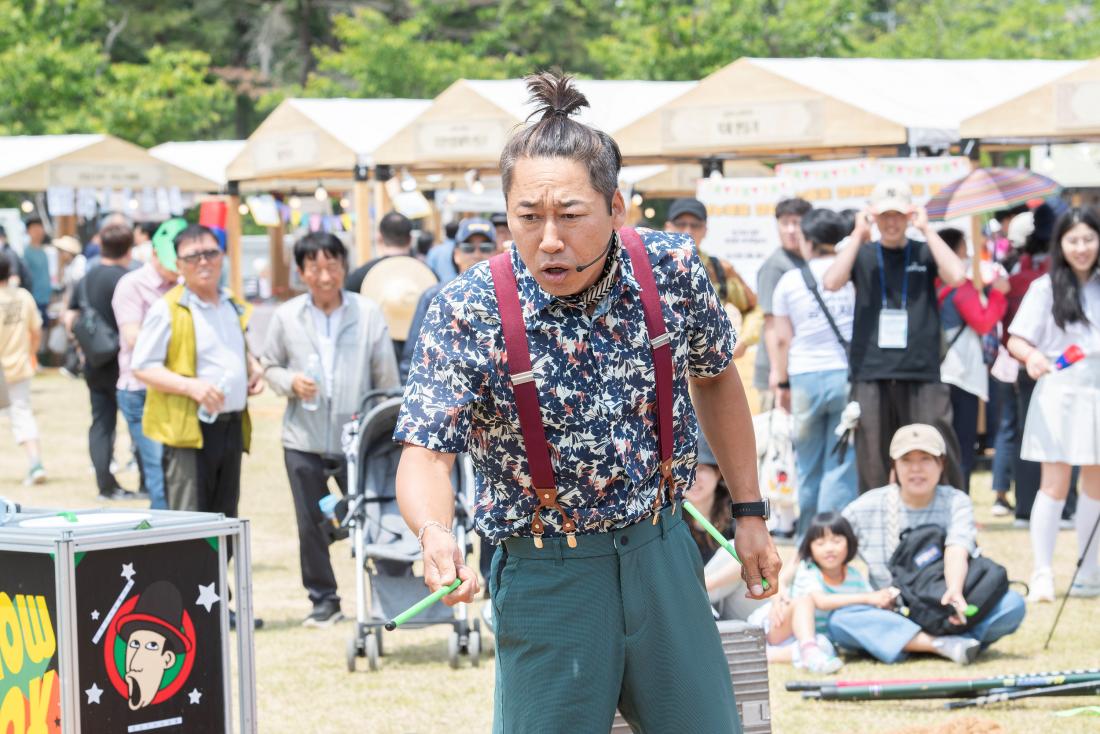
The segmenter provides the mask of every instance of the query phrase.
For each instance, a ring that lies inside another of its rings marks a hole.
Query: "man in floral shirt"
[[[404,518],[422,541],[426,582],[433,591],[460,578],[463,584],[443,600],[450,604],[472,600],[478,585],[450,531],[454,500],[449,477],[456,452],[471,452],[479,479],[477,530],[498,545],[490,578],[496,633],[495,732],[607,731],[617,706],[637,731],[740,732],[730,679],[703,585],[699,554],[676,504],[694,475],[698,415],[741,510],[736,540],[752,598],[774,594],[780,564],[766,529],[755,476],[755,445],[742,384],[731,364],[736,337],[688,237],[642,230],[640,244],[623,231],[625,205],[616,184],[621,158],[612,138],[569,118],[585,101],[568,78],[545,72],[527,80],[543,119],[513,136],[500,157],[513,246],[507,260],[477,265],[444,288],[429,309],[414,356],[395,439],[406,444],[397,476],[398,499]],[[653,280],[671,347],[671,454],[660,439],[657,343],[648,335],[642,291],[647,278]],[[505,344],[501,272],[514,284],[531,360],[531,370],[519,369],[513,333]],[[519,387],[534,381],[545,442],[526,441],[519,417],[526,403]],[[555,504],[541,503],[537,461],[548,450]],[[639,273],[629,249],[638,254],[647,269]]]

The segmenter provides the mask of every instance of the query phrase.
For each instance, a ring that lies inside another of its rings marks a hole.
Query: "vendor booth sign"
[[[780,244],[774,214],[776,202],[793,195],[793,189],[789,181],[777,178],[745,178],[719,179],[703,178],[699,183],[696,196],[707,208],[707,235],[700,248],[706,253],[728,260],[751,287],[755,285],[757,272],[763,262]]]

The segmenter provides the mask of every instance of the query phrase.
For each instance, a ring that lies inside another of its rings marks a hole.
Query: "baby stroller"
[[[346,648],[348,672],[355,672],[357,658],[366,657],[370,671],[377,671],[383,651],[383,628],[386,621],[418,601],[427,594],[423,578],[414,574],[413,563],[422,557],[415,533],[407,527],[397,507],[395,481],[401,446],[391,440],[402,402],[401,391],[374,391],[366,397],[363,409],[344,426],[341,439],[348,466],[348,493],[346,510],[338,514],[340,525],[350,533],[356,568],[356,621],[354,633]],[[481,650],[480,620],[470,620],[466,603],[450,607],[440,603],[430,608],[403,627],[422,627],[434,624],[447,624],[453,628],[448,640],[448,660],[451,668],[459,668],[461,655],[468,655],[472,665],[478,666]],[[475,487],[472,463],[467,455],[459,455],[451,480],[456,488],[454,528],[458,545],[468,557],[472,549],[469,533],[472,527]]]

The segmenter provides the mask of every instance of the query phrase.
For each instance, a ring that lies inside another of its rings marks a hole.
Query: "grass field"
[[[386,639],[386,655],[381,672],[351,674],[345,670],[345,646],[352,629],[348,622],[326,630],[301,629],[299,622],[310,609],[299,578],[295,524],[279,439],[282,401],[267,393],[253,402],[255,452],[244,461],[241,515],[252,520],[254,605],[267,624],[255,637],[260,732],[304,734],[354,731],[366,734],[423,734],[448,731],[475,734],[491,731],[492,658],[485,654],[479,668],[450,669],[446,662],[446,627],[396,633]],[[1098,717],[1055,718],[1052,713],[1100,699],[1040,699],[981,709],[966,715],[945,713],[937,702],[832,703],[806,702],[783,689],[783,682],[808,676],[787,666],[771,666],[773,730],[777,732],[907,732],[1077,732],[1100,731]],[[5,420],[0,422],[0,495],[40,507],[83,508],[99,504],[85,444],[90,415],[85,385],[51,373],[36,379],[33,396],[44,444],[44,462],[51,479],[43,487],[25,488],[19,483],[27,467],[21,451],[13,443]],[[977,664],[965,670],[939,659],[919,659],[893,668],[862,660],[848,664],[841,675],[848,678],[969,676],[1100,666],[1100,600],[1070,600],[1049,652],[1041,648],[1054,617],[1055,605],[1031,607],[1021,630],[983,655]],[[1028,533],[1011,528],[1011,519],[992,519],[988,473],[974,477],[975,508],[981,528],[980,541],[989,556],[1007,565],[1012,578],[1025,580],[1030,572]],[[348,613],[354,612],[352,565],[346,543],[333,547],[334,562]],[[1056,577],[1059,590],[1066,588],[1077,553],[1073,532],[1063,532],[1058,543]],[[121,418],[116,456],[125,458],[128,441]],[[137,484],[137,474],[119,474],[120,481],[130,489]]]

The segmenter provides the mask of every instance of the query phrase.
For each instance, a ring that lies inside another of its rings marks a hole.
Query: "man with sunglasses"
[[[496,238],[496,227],[488,220],[480,218],[468,218],[461,221],[456,236],[452,259],[457,273],[462,274],[478,263],[489,259],[502,249]],[[406,381],[410,368],[412,358],[425,316],[432,301],[446,283],[442,282],[428,288],[420,297],[402,353],[400,363],[400,370],[402,382]]]
[[[245,335],[252,307],[219,288],[223,257],[215,232],[201,225],[190,225],[175,236],[176,267],[184,283],[173,288],[150,308],[136,340],[131,358],[134,375],[148,386],[143,419],[143,434],[163,444],[163,463],[166,498],[171,509],[222,513],[235,518],[238,513],[242,453],[249,450],[251,429],[246,397],[263,391],[262,368],[249,351]]]

